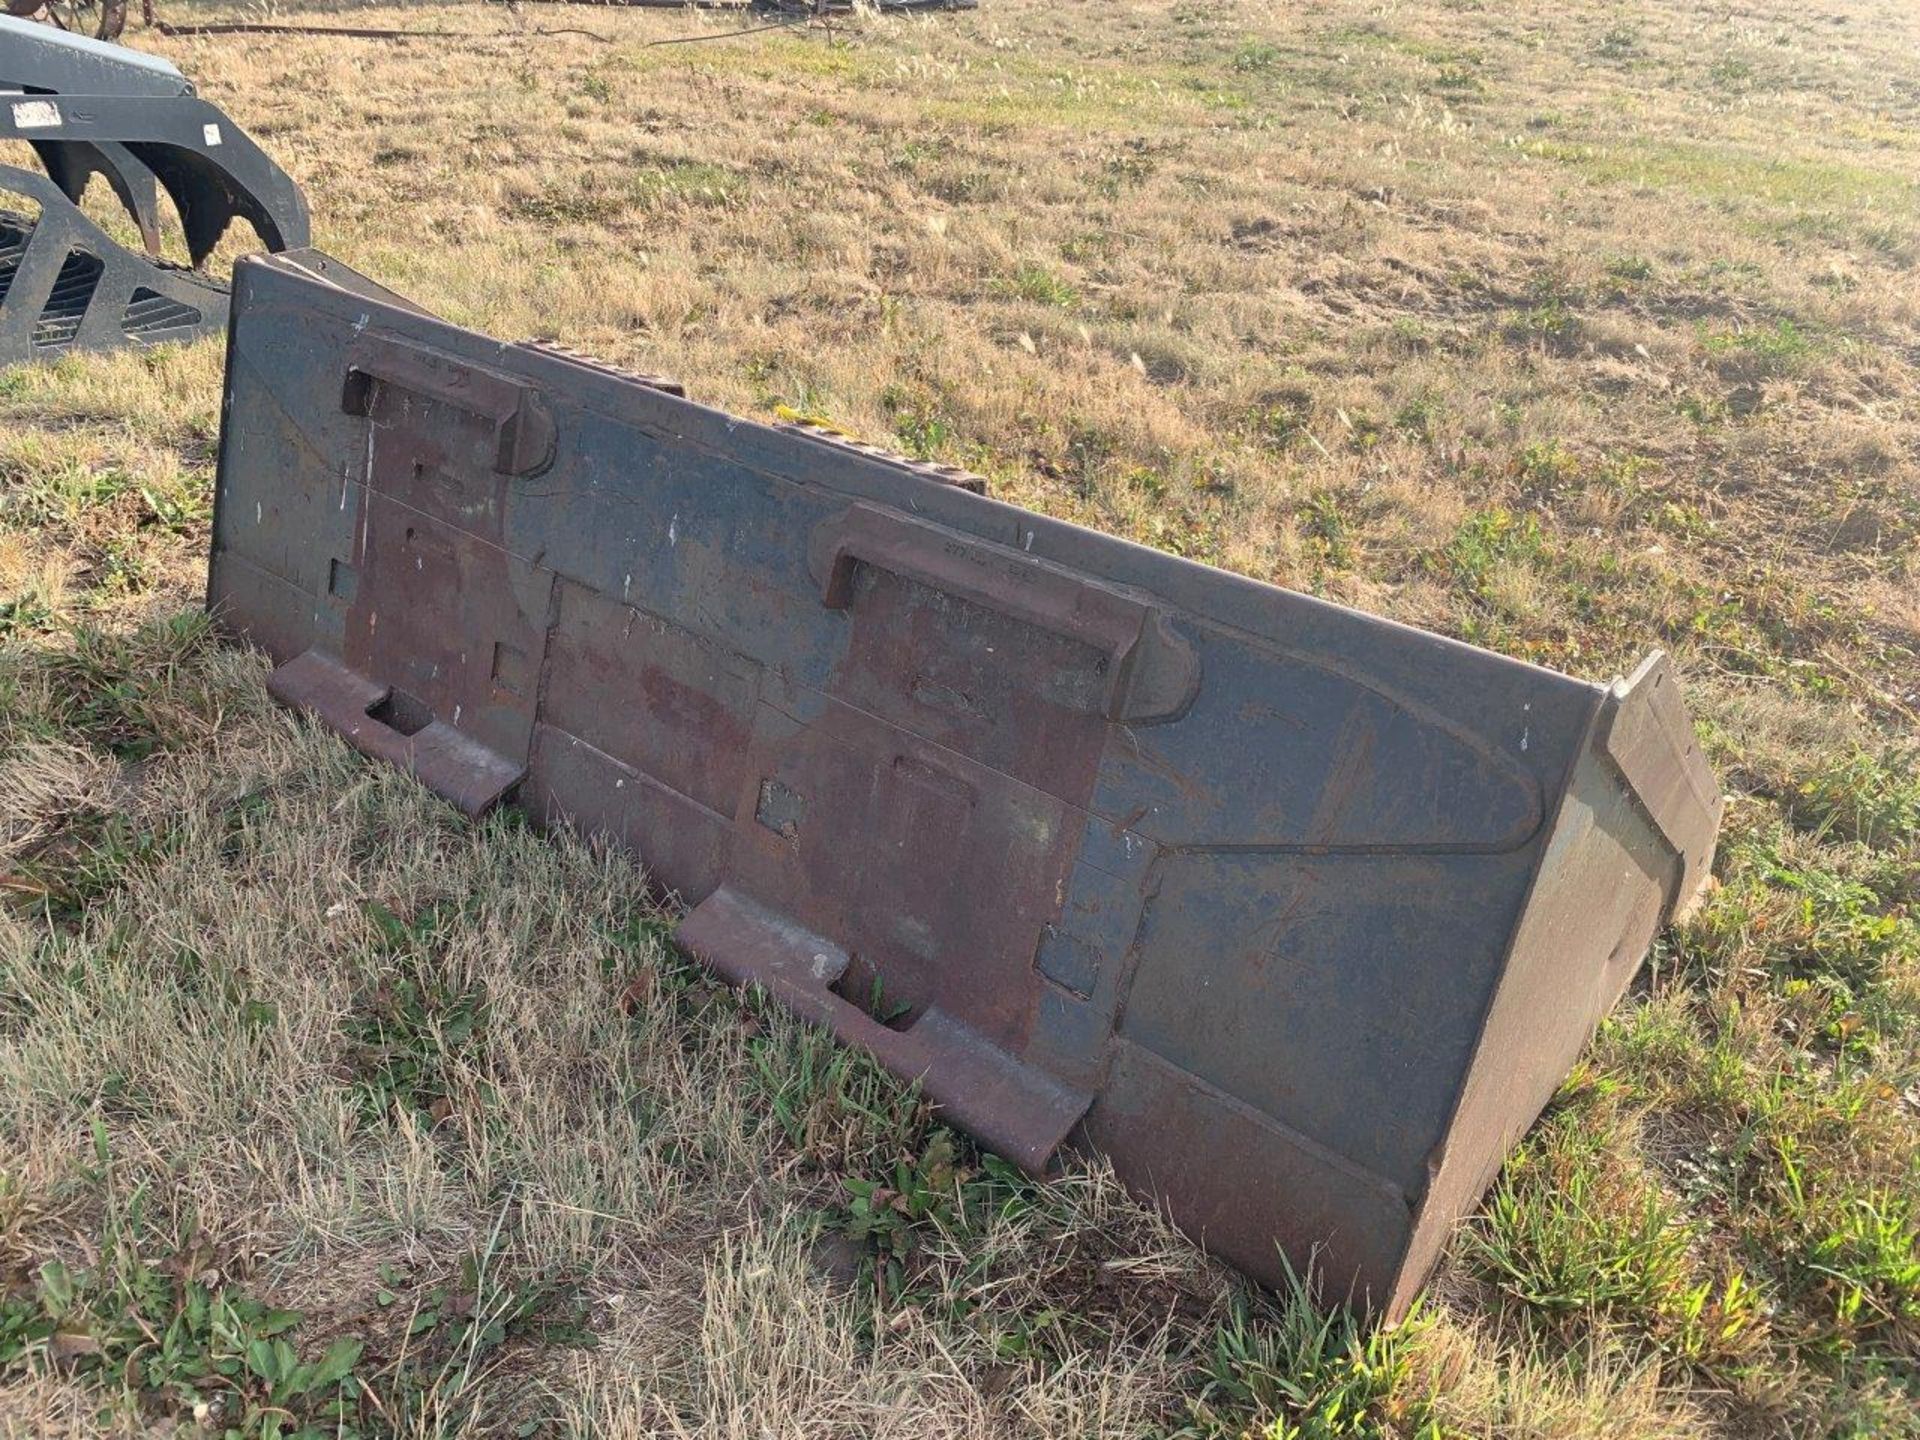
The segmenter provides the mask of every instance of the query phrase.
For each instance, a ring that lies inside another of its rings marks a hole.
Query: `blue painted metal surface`
[[[1278,1278],[1282,1252],[1385,1313],[1403,1312],[1457,1218],[1473,1204],[1668,920],[1704,883],[1721,805],[1663,658],[1612,684],[1588,683],[995,502],[961,477],[708,410],[666,386],[536,347],[499,343],[408,310],[311,252],[242,263],[237,272],[209,598],[224,623],[274,655],[276,694],[318,713],[367,752],[406,766],[472,814],[509,797],[540,819],[613,836],[690,906],[680,943],[735,983],[754,983],[924,1087],[951,1120],[1038,1174],[1068,1145],[1092,1147],[1210,1248],[1260,1278]]]

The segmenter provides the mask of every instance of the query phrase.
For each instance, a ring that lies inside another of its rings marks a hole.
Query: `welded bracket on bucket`
[[[309,650],[277,667],[268,679],[268,691],[284,703],[314,713],[364,754],[403,768],[467,815],[478,819],[524,776],[524,770],[426,712],[418,702],[389,686],[372,682],[321,650]]]
[[[679,943],[735,985],[759,985],[801,1017],[827,1027],[840,1041],[866,1050],[896,1074],[920,1080],[925,1095],[951,1123],[974,1134],[990,1148],[1033,1174],[1044,1174],[1093,1099],[1089,1091],[1072,1089],[988,1040],[982,1033],[934,1006],[894,1028],[836,988],[845,980],[853,959],[838,943],[812,932],[726,885],[695,907],[679,927]]]
[[[239,265],[208,596],[223,624],[275,657],[274,690],[474,813],[499,799],[627,846],[690,907],[679,942],[733,984],[753,984],[923,1088],[942,1114],[1037,1175],[1068,1145],[1092,1148],[1217,1254],[1270,1281],[1313,1259],[1326,1283],[1396,1315],[1637,967],[1657,929],[1705,883],[1720,803],[1663,659],[1612,685],[1592,684],[1017,509],[914,462],[705,409],[663,384],[537,347],[498,343],[387,302],[350,272],[311,254]]]
[[[1104,680],[1094,706],[1108,721],[1149,724],[1174,717],[1188,704],[1200,683],[1192,648],[1171,629],[1149,598],[1088,580],[1085,576],[986,544],[972,543],[946,529],[870,505],[856,505],[817,528],[810,540],[810,566],[821,585],[823,605],[841,611],[855,603],[855,575],[862,564],[921,583],[938,592],[1088,645],[1102,654],[1098,669]]]
[[[524,383],[485,368],[451,362],[425,349],[381,336],[363,336],[354,346],[348,357],[341,404],[344,414],[372,417],[376,387],[384,384],[464,410],[486,421],[492,427],[493,471],[506,476],[533,476],[552,462],[554,426],[537,393]]]

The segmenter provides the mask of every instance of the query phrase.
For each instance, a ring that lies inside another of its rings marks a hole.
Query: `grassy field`
[[[1449,1253],[1415,1319],[1385,1333],[1237,1283],[1088,1165],[1036,1189],[952,1136],[872,1068],[679,963],[630,863],[497,817],[480,827],[267,702],[260,658],[214,645],[197,615],[218,417],[219,343],[0,373],[0,1432],[456,1435],[1444,1437],[1920,1436],[1920,12],[1902,0],[1579,0],[1544,8],[1482,0],[988,0],[978,13],[649,44],[726,25],[681,13],[469,5],[352,11],[353,21],[485,31],[472,42],[131,38],[176,60],[305,185],[322,245],[427,307],[509,337],[557,338],[745,413],[817,416],[871,441],[980,470],[1017,502],[1599,679],[1670,648],[1731,803],[1711,898],[1657,953]],[[159,0],[175,21],[223,12]]]

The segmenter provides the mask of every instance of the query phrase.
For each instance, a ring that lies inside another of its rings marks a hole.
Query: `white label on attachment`
[[[12,107],[14,124],[23,129],[60,127],[63,123],[60,111],[56,103],[46,100],[17,101]]]
[[[203,126],[203,136],[205,143],[209,146],[217,146],[223,143],[219,124],[209,123]]]

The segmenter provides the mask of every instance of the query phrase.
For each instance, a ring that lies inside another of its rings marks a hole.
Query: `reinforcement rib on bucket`
[[[475,814],[502,800],[626,844],[690,906],[679,941],[730,981],[755,984],[924,1088],[949,1119],[1038,1175],[1069,1145],[1091,1146],[1217,1254],[1268,1280],[1312,1256],[1329,1285],[1397,1314],[1665,924],[1703,885],[1721,807],[1667,662],[1656,654],[1627,680],[1595,685],[996,502],[971,478],[712,411],[667,385],[544,347],[499,343],[416,312],[308,251],[238,266],[209,597],[223,623],[274,656],[273,690]]]

